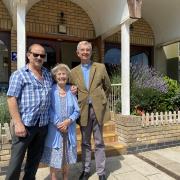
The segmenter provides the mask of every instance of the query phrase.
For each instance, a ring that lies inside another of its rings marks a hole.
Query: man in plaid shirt
[[[41,157],[44,144],[45,137],[47,133],[47,126],[49,119],[48,111],[50,104],[50,98],[49,94],[52,84],[52,79],[50,73],[43,66],[44,61],[46,56],[45,50],[40,44],[34,44],[29,47],[27,54],[28,61],[26,66],[16,71],[11,75],[9,84],[9,88],[7,94],[8,98],[7,98],[9,110],[12,118],[12,146],[11,157],[7,174],[6,180],[19,180],[20,172],[22,163],[27,149],[27,157],[25,166],[24,171],[24,175],[23,179],[28,180],[35,180],[35,176]]]

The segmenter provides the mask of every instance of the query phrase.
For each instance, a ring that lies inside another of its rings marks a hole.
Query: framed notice
[[[11,52],[11,61],[17,61],[17,52]]]

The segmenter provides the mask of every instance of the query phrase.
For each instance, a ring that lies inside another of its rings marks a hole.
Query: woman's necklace
[[[62,97],[66,96],[66,92],[65,89],[61,88],[58,86],[59,91],[59,95]]]

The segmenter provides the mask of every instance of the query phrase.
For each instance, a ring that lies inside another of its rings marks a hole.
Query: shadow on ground
[[[117,156],[115,157],[108,157],[106,163],[106,173],[107,179],[111,180],[110,179],[111,173],[115,173],[115,171],[119,170],[121,167],[121,162],[124,158],[121,156]],[[69,180],[78,180],[81,173],[81,162],[79,162],[75,164],[70,166],[69,175]],[[40,168],[38,171],[37,175],[37,179],[42,180],[50,180],[49,173],[49,169],[47,168]],[[89,179],[90,180],[98,180],[98,177],[96,173],[95,162],[96,161],[92,160],[91,169],[91,175]],[[58,179],[61,180],[62,178],[61,173],[58,174]]]

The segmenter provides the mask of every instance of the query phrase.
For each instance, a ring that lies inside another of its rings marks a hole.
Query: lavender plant
[[[146,112],[171,110],[173,109],[173,105],[171,99],[174,95],[175,93],[172,93],[172,87],[174,92],[174,89],[178,89],[175,82],[165,77],[153,68],[136,64],[134,65],[131,64],[130,71],[130,81],[131,103],[131,110],[132,114],[136,105],[141,105],[144,109]],[[116,67],[111,68],[111,77],[112,83],[120,83],[120,77],[121,71],[120,66],[116,66]],[[116,109],[119,112],[121,108],[121,104],[120,100],[117,104]]]
[[[168,88],[166,82],[163,78],[163,75],[161,74],[153,68],[151,68],[147,66],[137,65],[131,65],[131,84],[137,88],[142,88],[140,89],[149,88],[159,91],[163,93],[167,93],[168,92]]]

